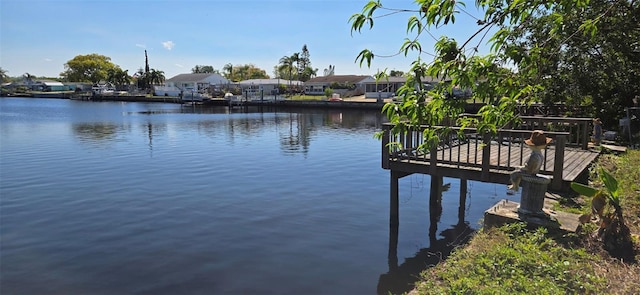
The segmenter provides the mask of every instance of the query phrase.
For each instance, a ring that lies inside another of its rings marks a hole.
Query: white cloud
[[[175,66],[182,68],[185,67],[183,65],[179,64],[175,64]]]
[[[168,50],[172,50],[172,48],[176,45],[171,41],[164,41],[166,42],[162,42],[163,47],[167,49]]]
[[[49,62],[54,61],[52,59],[48,58],[44,58],[44,61]]]
[[[146,45],[142,44],[135,44],[136,47],[145,48],[146,48]]]

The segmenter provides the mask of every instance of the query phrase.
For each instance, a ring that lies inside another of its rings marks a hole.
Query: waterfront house
[[[92,92],[95,94],[102,94],[100,95],[109,94],[113,94],[116,90],[115,86],[112,83],[102,80],[92,86]]]
[[[345,97],[360,95],[365,93],[364,83],[368,78],[372,78],[371,76],[363,75],[331,75],[329,76],[325,76],[315,77],[305,82],[304,85],[305,93],[311,95],[324,95],[327,88],[331,88],[333,92]]]
[[[381,99],[392,98],[396,95],[399,88],[403,86],[406,82],[406,77],[392,77],[382,78],[377,81],[374,77],[370,77],[361,82],[364,86],[365,90],[365,98]],[[434,77],[426,77],[422,79],[426,88],[429,89],[433,88],[437,84],[443,81],[442,80]]]
[[[395,96],[397,91],[406,81],[406,77],[391,77],[383,78],[377,81],[374,77],[369,77],[362,82],[365,88],[365,98],[382,99],[391,98]]]
[[[35,91],[66,91],[70,88],[66,86],[62,83],[58,81],[48,80],[37,80],[31,85],[31,89]]]
[[[241,89],[243,94],[249,97],[264,96],[273,96],[279,94],[280,84],[284,87],[300,88],[303,84],[303,82],[294,80],[276,79],[251,79],[242,81],[236,83]]]
[[[209,93],[214,90],[219,89],[231,82],[229,80],[216,73],[199,73],[195,74],[180,74],[164,81],[166,83],[162,86],[154,86],[154,91],[156,95],[165,96],[178,96],[182,93],[201,93],[199,94]]]

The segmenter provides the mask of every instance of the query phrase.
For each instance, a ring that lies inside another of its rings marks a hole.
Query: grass
[[[288,99],[293,100],[312,100],[317,101],[326,100],[326,97],[324,96],[312,95],[291,95],[293,96],[289,96]]]
[[[509,225],[499,229],[491,229],[476,236],[468,247],[456,252],[440,267],[423,272],[421,276],[426,280],[417,286],[418,294],[561,294],[566,293],[595,294],[607,289],[606,281],[595,273],[592,261],[596,259],[583,249],[569,249],[560,245],[542,228],[535,231],[528,231],[523,223]]]
[[[411,294],[640,294],[640,288],[640,227],[640,151],[628,151],[624,156],[605,155],[600,158],[597,165],[602,165],[614,174],[623,190],[622,195],[625,220],[631,230],[636,248],[636,263],[625,263],[609,256],[593,233],[598,228],[593,224],[587,224],[579,234],[562,235],[552,234],[543,229],[529,230],[522,224],[514,224],[481,231],[472,238],[468,245],[458,249],[442,263],[421,273],[420,280]],[[574,211],[585,212],[589,211],[590,201],[575,197],[570,206]]]

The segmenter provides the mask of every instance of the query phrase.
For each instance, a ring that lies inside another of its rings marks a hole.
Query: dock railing
[[[521,124],[517,125],[505,126],[505,129],[530,130],[542,130],[546,132],[568,132],[569,134],[567,138],[566,145],[569,147],[579,147],[582,149],[587,149],[590,141],[590,134],[592,126],[592,118],[561,117],[530,116],[520,116]],[[480,117],[476,114],[463,114],[460,116],[471,117]]]
[[[574,147],[579,147],[582,149],[587,149],[590,141],[590,135],[592,120],[591,118],[554,117],[526,116],[521,116],[522,124],[520,127],[514,129],[539,130],[543,130],[546,132],[568,132],[569,134],[566,143],[567,146]]]
[[[393,135],[390,131],[393,126],[389,124],[384,124],[384,133],[382,139],[382,168],[391,169],[391,162],[399,162],[429,165],[429,174],[438,175],[438,167],[443,167],[476,171],[481,171],[480,180],[487,181],[492,173],[507,174],[525,164],[530,152],[523,141],[530,137],[531,130],[500,129],[494,137],[489,134],[479,134],[477,128],[444,127],[435,126],[431,128],[447,128],[451,131],[444,137],[439,139],[439,144],[429,150],[422,150],[418,147],[424,142],[423,133],[425,127],[415,129],[403,134]],[[553,139],[552,143],[545,148],[543,152],[545,160],[539,173],[553,176],[552,187],[562,187],[562,178],[565,147],[570,136],[570,132],[555,132],[549,131],[544,134]],[[553,162],[550,161],[553,154]]]

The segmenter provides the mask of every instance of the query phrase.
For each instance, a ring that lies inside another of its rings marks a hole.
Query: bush
[[[334,92],[335,91],[331,88],[326,88],[324,91],[325,95],[327,98],[331,98]]]

